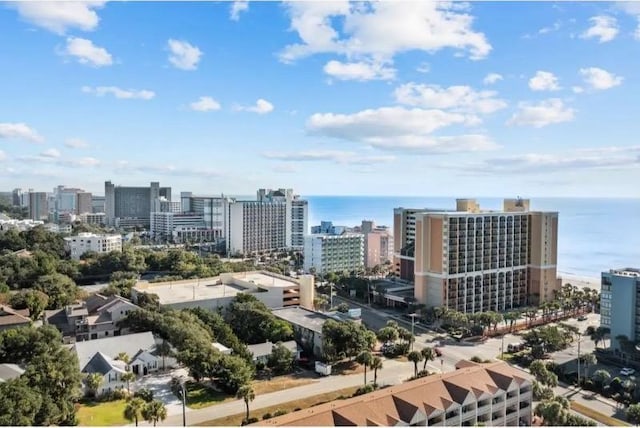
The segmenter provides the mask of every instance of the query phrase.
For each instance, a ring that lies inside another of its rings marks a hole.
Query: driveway
[[[135,390],[143,388],[147,388],[153,391],[153,398],[163,402],[167,409],[168,416],[178,415],[182,415],[182,402],[171,390],[169,385],[172,377],[188,376],[188,371],[185,369],[177,369],[163,373],[158,373],[149,375],[142,378],[135,383]],[[187,412],[191,409],[186,408]]]

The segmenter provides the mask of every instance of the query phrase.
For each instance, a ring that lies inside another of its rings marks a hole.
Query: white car
[[[624,368],[620,370],[620,375],[626,376],[630,375],[633,375],[635,372],[635,370],[631,368]]]

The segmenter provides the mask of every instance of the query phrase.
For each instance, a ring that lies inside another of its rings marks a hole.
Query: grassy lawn
[[[125,419],[123,415],[126,401],[124,399],[110,402],[92,402],[79,404],[77,409],[78,425],[83,426],[110,426],[125,425],[131,423],[131,422]]]
[[[189,382],[186,384],[187,396],[186,406],[192,409],[199,409],[235,399],[233,396],[198,383]]]
[[[312,383],[317,382],[317,380],[307,378],[297,377],[289,375],[281,376],[274,377],[270,380],[257,380],[251,383],[256,395],[259,395],[306,385]]]
[[[630,424],[616,418],[611,417],[603,414],[592,409],[579,403],[575,402],[570,402],[571,409],[581,414],[590,418],[607,426],[631,426]]]
[[[364,367],[356,362],[354,361],[342,361],[332,365],[332,375],[349,375],[359,373],[364,373]]]
[[[358,387],[351,387],[327,393],[279,404],[279,405],[267,407],[250,411],[250,417],[257,417],[260,421],[265,413],[273,413],[278,410],[292,412],[296,409],[306,409],[316,405],[335,400],[341,397],[351,397]],[[196,426],[239,426],[244,418],[245,413],[233,415],[204,422]]]

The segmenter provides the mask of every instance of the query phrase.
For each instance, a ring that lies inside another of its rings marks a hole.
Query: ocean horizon
[[[530,198],[532,210],[559,212],[558,249],[558,274],[592,277],[599,277],[601,272],[614,268],[631,267],[640,267],[640,198],[607,198],[542,197]],[[393,227],[393,209],[399,207],[409,208],[454,209],[456,197],[357,196],[303,196],[309,203],[309,226],[315,225],[323,221],[332,221],[335,225],[348,226],[360,225],[362,220],[373,220],[377,225]],[[503,198],[492,197],[475,197],[482,209],[501,210]]]

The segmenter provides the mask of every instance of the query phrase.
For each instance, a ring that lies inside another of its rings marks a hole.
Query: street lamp
[[[413,351],[415,339],[414,333],[415,317],[418,315],[415,313],[411,313],[410,315],[412,320],[411,329],[412,338],[411,345],[411,351]]]
[[[503,334],[501,340],[501,360],[505,359],[504,358],[504,338],[505,334]]]
[[[183,427],[186,427],[186,390],[185,386],[187,378],[186,380],[185,376],[180,378],[180,382],[182,397],[182,405],[183,423]]]
[[[577,362],[577,376],[578,388],[582,387],[581,386],[580,379],[580,367],[581,363],[580,358],[580,348],[582,337],[581,333],[579,332],[577,333],[578,337],[578,346],[577,353],[578,357]]]

